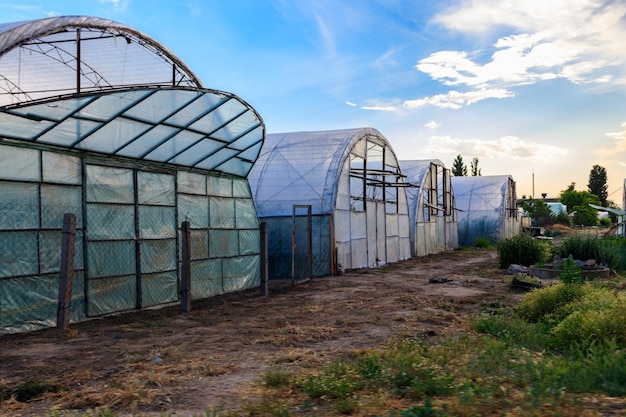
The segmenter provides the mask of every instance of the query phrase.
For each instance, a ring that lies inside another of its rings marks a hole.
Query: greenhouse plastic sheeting
[[[406,183],[413,185],[407,189],[410,220],[411,252],[412,256],[423,256],[458,248],[458,233],[456,216],[452,207],[454,203],[454,198],[450,181],[450,172],[440,160],[432,159],[430,160],[406,160],[400,161],[402,172],[406,177]]]
[[[146,172],[136,168],[109,167],[85,162],[84,185],[81,165],[74,156],[57,154],[53,157],[47,151],[0,145],[0,155],[11,154],[11,160],[0,158],[0,324],[0,333],[27,331],[55,325],[58,299],[58,277],[61,260],[61,234],[63,213],[76,213],[77,223],[71,321],[81,321],[87,318],[137,308],[140,290],[140,308],[178,302],[179,235],[175,217],[191,222],[192,298],[201,298],[258,286],[260,282],[260,244],[257,215],[247,180],[243,178],[206,175],[186,172]],[[9,167],[31,161],[51,161],[50,165],[34,164],[37,168],[25,176],[23,170],[12,171]],[[78,167],[73,175],[55,173],[65,167]],[[55,179],[56,184],[40,183],[41,178]],[[141,275],[137,275],[138,260],[141,266]]]
[[[519,232],[520,219],[516,204],[515,185],[511,176],[504,175],[500,176],[452,176],[452,184],[457,211],[459,242],[460,246],[473,246],[477,237],[485,237],[494,243],[502,239],[514,236]]]
[[[291,249],[286,246],[290,240],[286,234],[291,228],[294,207],[310,207],[312,216],[330,216],[329,220],[312,226],[330,228],[319,235],[319,246],[314,248],[313,277],[327,270],[335,257],[326,254],[336,250],[336,263],[346,269],[374,266],[410,257],[409,221],[405,188],[400,184],[402,175],[395,154],[385,137],[375,128],[360,128],[328,131],[279,133],[268,135],[258,160],[248,176],[260,219],[272,218],[268,225],[268,232],[272,237],[274,233],[282,237],[269,240],[269,255],[276,263],[282,258],[283,266],[269,266],[283,279],[292,266]],[[287,218],[279,222],[275,218],[280,216]]]

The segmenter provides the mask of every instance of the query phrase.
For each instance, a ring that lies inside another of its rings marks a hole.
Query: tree
[[[451,170],[453,176],[467,176],[467,167],[464,165],[463,160],[460,154],[455,158]]]
[[[559,201],[565,205],[566,205],[568,213],[573,214],[573,222],[575,225],[590,226],[594,226],[598,224],[598,217],[597,210],[590,207],[589,204],[600,205],[600,200],[598,196],[586,191],[575,191],[575,183],[571,183],[566,189],[560,193]]]
[[[478,169],[478,165],[479,159],[476,157],[474,157],[471,163],[471,175],[474,176],[479,176],[481,175],[481,171],[482,170]]]
[[[607,185],[607,176],[606,171],[604,167],[595,164],[590,172],[588,187],[589,192],[599,197],[600,205],[607,208],[607,200],[608,196]]]
[[[530,199],[528,200],[522,200],[518,201],[518,205],[532,218],[533,225],[538,227],[549,226],[555,223],[555,217],[550,208],[543,200],[539,199]]]

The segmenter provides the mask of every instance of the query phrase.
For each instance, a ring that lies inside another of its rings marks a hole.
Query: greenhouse
[[[410,221],[411,256],[424,256],[458,248],[458,235],[456,217],[454,206],[454,196],[451,184],[451,175],[450,170],[446,169],[442,161],[435,159],[431,160],[412,160],[400,161],[402,172],[406,177],[406,182],[412,185],[407,191]]]
[[[71,16],[0,24],[0,334],[27,331],[56,325],[62,259],[73,259],[69,275],[71,293],[70,314],[73,322],[113,313],[180,302],[181,255],[185,255],[186,269],[191,277],[190,295],[194,299],[260,286],[260,247],[259,224],[247,176],[262,147],[265,131],[263,120],[251,106],[233,94],[204,88],[196,76],[179,59],[153,39],[125,25],[100,18]],[[61,246],[67,234],[74,236],[67,255]],[[75,229],[65,229],[66,216],[75,219]],[[181,245],[181,227],[184,223],[186,245]]]
[[[515,182],[511,175],[497,175],[493,176],[452,176],[452,187],[454,191],[455,207],[457,211],[459,246],[474,246],[477,238],[487,238],[493,243],[517,235],[520,230],[521,215],[517,205]]]
[[[372,128],[268,134],[258,160],[250,174],[249,179],[259,218],[268,224],[269,279],[301,279],[334,274],[341,270],[375,266],[410,258],[409,221],[405,183],[397,159],[388,141],[378,130]]]

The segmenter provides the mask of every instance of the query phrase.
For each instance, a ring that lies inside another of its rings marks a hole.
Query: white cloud
[[[440,127],[441,125],[438,123],[434,121],[430,121],[423,126],[425,127],[434,130]]]
[[[404,107],[411,109],[430,105],[441,108],[458,109],[466,105],[470,105],[489,98],[506,98],[513,97],[515,94],[511,91],[503,89],[484,89],[480,90],[467,92],[451,91],[446,94],[440,94],[433,96],[420,99],[408,100],[404,102]]]
[[[568,153],[567,149],[561,148],[556,146],[527,141],[514,136],[503,137],[495,140],[485,140],[453,138],[449,136],[435,136],[431,137],[425,151],[437,154],[456,155],[458,154],[475,156],[481,158],[503,158],[519,160],[548,161],[552,161],[556,158],[564,156]]]
[[[610,137],[616,140],[617,141],[626,141],[626,123],[624,123],[620,126],[624,129],[622,131],[618,132],[606,133],[606,136]]]
[[[392,106],[363,106],[360,108],[366,110],[381,111],[392,112],[396,111],[396,108]]]
[[[344,102],[349,106],[354,107],[356,106],[356,103],[348,101]]]
[[[485,39],[497,31],[509,30],[511,34],[497,39],[489,47],[493,49],[490,61],[483,64],[472,54],[461,51],[442,51],[434,53],[418,62],[416,68],[446,85],[465,85],[480,88],[507,87],[529,84],[549,79],[564,78],[574,83],[604,83],[613,79],[621,83],[626,83],[626,61],[623,51],[623,41],[626,37],[626,3],[620,1],[606,2],[595,0],[555,0],[548,2],[540,0],[530,0],[521,3],[517,0],[459,0],[453,7],[434,17],[433,22],[451,30]]]

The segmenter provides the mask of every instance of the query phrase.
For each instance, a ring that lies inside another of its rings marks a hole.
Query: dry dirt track
[[[495,269],[496,251],[455,251],[397,263],[374,269],[348,271],[345,276],[319,278],[294,286],[287,282],[270,281],[270,296],[260,297],[257,289],[194,303],[192,312],[181,314],[178,307],[134,313],[72,325],[70,331],[63,334],[53,329],[28,334],[0,336],[0,385],[14,386],[27,381],[46,379],[58,382],[62,392],[46,394],[42,399],[28,403],[6,401],[0,405],[0,416],[28,416],[48,410],[52,407],[83,410],[104,407],[128,411],[134,408],[140,412],[178,411],[182,415],[201,413],[212,407],[233,410],[257,396],[264,372],[268,367],[279,366],[286,370],[309,370],[349,352],[379,346],[394,336],[409,336],[435,339],[440,336],[467,332],[467,316],[505,298],[518,297],[503,280],[505,272]],[[430,283],[431,278],[444,278],[442,283]]]

